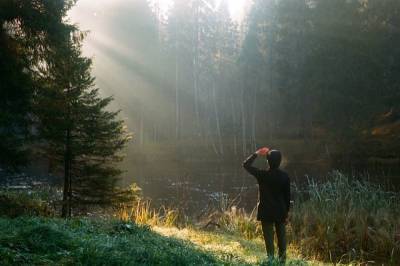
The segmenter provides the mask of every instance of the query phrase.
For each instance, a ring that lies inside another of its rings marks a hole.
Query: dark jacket
[[[259,199],[257,219],[262,221],[275,222],[284,222],[288,215],[290,204],[290,180],[288,174],[278,168],[266,170],[262,170],[252,166],[252,165],[258,154],[253,154],[244,161],[243,166],[247,171],[257,179],[259,187]]]

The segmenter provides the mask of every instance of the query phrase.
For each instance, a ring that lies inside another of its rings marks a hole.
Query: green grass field
[[[20,217],[15,219],[0,218],[0,265],[251,265],[264,264],[265,260],[262,242],[258,240],[244,240],[231,235],[200,231],[188,228],[184,229],[142,226],[113,220],[103,220],[75,219],[67,220],[48,218]],[[308,263],[297,258],[292,258],[288,260],[288,265],[308,265]]]

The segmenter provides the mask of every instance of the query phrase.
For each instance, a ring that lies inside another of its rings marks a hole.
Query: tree
[[[123,157],[121,153],[130,138],[123,121],[118,120],[118,112],[107,111],[107,107],[113,98],[101,98],[98,91],[95,87],[95,80],[91,75],[92,60],[81,55],[81,43],[85,35],[72,27],[66,27],[62,38],[50,49],[46,58],[46,63],[41,70],[41,77],[38,81],[41,85],[41,89],[37,93],[35,100],[35,112],[38,118],[37,128],[42,142],[41,146],[44,153],[53,160],[55,173],[63,175],[64,181],[62,217],[71,216],[72,207],[84,204],[109,204],[120,199],[121,191],[117,189],[117,184],[121,171],[115,166]]]
[[[324,0],[304,1],[291,0],[285,1],[256,1],[249,16],[249,27],[242,51],[241,62],[246,87],[260,87],[261,93],[267,96],[268,106],[275,108],[260,110],[272,114],[275,124],[286,125],[277,132],[281,136],[289,134],[296,137],[303,137],[305,141],[312,139],[314,126],[325,128],[332,138],[353,140],[360,137],[366,132],[371,132],[376,116],[397,108],[394,102],[398,102],[398,75],[394,75],[398,65],[398,48],[394,45],[399,39],[398,28],[399,22],[397,16],[400,6],[398,1],[328,1]]]
[[[54,39],[59,29],[63,27],[61,18],[75,1],[45,1],[3,0],[0,4],[0,63],[0,110],[0,166],[7,169],[17,170],[17,168],[28,164],[28,153],[32,138],[31,132],[32,118],[32,100],[36,87],[33,79],[36,74],[34,70],[40,63],[50,42]]]
[[[25,64],[19,55],[17,47],[10,36],[5,32],[4,27],[0,27],[0,62],[2,62],[0,66],[0,139],[0,166],[9,169],[16,169],[18,166],[27,164],[27,152],[25,144],[29,134],[29,127],[30,121],[28,115],[31,105],[30,101],[33,90],[33,85],[30,77],[28,73],[24,72]],[[3,24],[0,17],[0,26]]]

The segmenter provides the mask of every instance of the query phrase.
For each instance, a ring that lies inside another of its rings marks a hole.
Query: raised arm
[[[258,178],[261,176],[261,170],[253,166],[252,165],[254,161],[257,157],[257,153],[254,153],[248,157],[243,163],[243,166],[246,170],[248,172],[252,175]]]

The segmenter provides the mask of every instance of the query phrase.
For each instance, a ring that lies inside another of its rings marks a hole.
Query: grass
[[[130,204],[122,204],[116,211],[114,216],[123,221],[128,222],[133,222],[137,224],[148,225],[152,226],[161,225],[169,227],[174,226],[185,226],[189,224],[188,217],[183,214],[178,208],[172,208],[162,207],[158,209],[154,209],[151,204],[151,201],[147,200],[140,200],[134,202]]]
[[[387,265],[400,265],[400,193],[386,192],[379,186],[369,182],[347,177],[339,172],[334,172],[322,183],[318,183],[310,179],[306,185],[301,188],[294,186],[294,203],[292,207],[290,221],[287,231],[289,241],[292,245],[292,256],[300,255],[313,261],[324,261],[330,263],[381,263]],[[149,224],[153,226],[173,226],[181,228],[193,227],[202,228],[207,228],[226,236],[227,235],[250,241],[260,242],[262,237],[261,225],[255,220],[255,213],[247,213],[243,210],[236,208],[234,204],[227,202],[223,202],[213,211],[209,213],[199,221],[191,221],[176,209],[164,209],[160,211],[152,209],[150,203],[139,202],[136,206],[132,206],[132,212],[123,211],[124,215],[120,216],[127,221]],[[253,254],[253,259],[244,259],[248,262],[255,262]]]
[[[265,248],[262,238],[246,239],[236,234],[232,234],[221,231],[207,231],[190,227],[179,229],[175,227],[165,227],[155,226],[153,230],[163,235],[189,241],[211,253],[221,260],[225,261],[229,261],[229,264],[246,265],[262,265],[267,264]],[[290,246],[288,252],[289,253],[287,265],[324,265],[324,263],[316,261],[310,261],[304,260],[296,250],[294,246]]]
[[[92,221],[85,219],[62,220],[58,219],[30,218],[7,219],[1,218],[0,223],[0,265],[7,265],[209,265],[224,264],[224,261],[215,258],[212,254],[201,250],[188,242],[159,235],[152,231],[149,227],[115,221]]]
[[[304,190],[298,189],[291,217],[291,239],[300,249],[302,254],[308,257],[313,256],[319,259],[334,261],[360,261],[364,262],[373,261],[382,262],[392,265],[399,265],[400,261],[400,193],[387,192],[377,185],[364,181],[360,181],[354,178],[350,178],[338,172],[333,172],[328,182],[318,184],[310,179]]]
[[[259,241],[248,241],[230,235],[201,231],[187,228],[183,229],[160,227],[154,227],[154,231],[148,226],[138,225],[115,220],[101,220],[77,219],[65,220],[53,218],[27,217],[21,217],[16,219],[0,218],[0,265],[7,265],[251,265],[264,263],[263,244]],[[307,265],[307,263],[299,259],[291,259],[288,265]]]
[[[266,264],[264,247],[260,225],[255,219],[255,213],[249,213],[237,208],[233,202],[222,202],[215,209],[199,219],[188,217],[177,208],[166,208],[154,209],[149,201],[139,200],[118,209],[114,219],[79,219],[63,220],[52,218],[43,218],[42,207],[47,205],[35,197],[33,201],[28,197],[6,193],[0,193],[1,204],[0,214],[8,218],[0,218],[0,265],[205,265],[245,265]],[[400,265],[400,193],[386,192],[380,187],[371,183],[347,177],[338,172],[333,172],[326,182],[318,183],[311,180],[302,188],[294,187],[294,202],[291,212],[291,219],[288,229],[289,248],[288,253],[288,265],[360,264],[374,263],[388,265]],[[40,217],[10,218],[20,215],[37,215]],[[15,206],[21,207],[21,211],[13,212]]]

